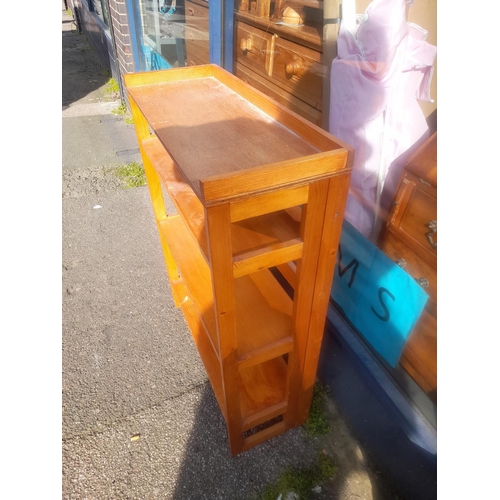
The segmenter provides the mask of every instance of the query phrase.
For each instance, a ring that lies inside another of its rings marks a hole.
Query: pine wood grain
[[[235,455],[301,423],[307,418],[324,323],[326,306],[352,163],[352,148],[215,65],[206,65],[125,76],[151,197],[176,305],[182,308],[226,421],[231,454]],[[293,302],[274,276],[270,267],[278,267],[294,289]],[[242,433],[281,415],[284,420],[244,439]],[[164,208],[162,185],[176,207],[179,216],[168,216]]]
[[[328,183],[328,190],[324,217],[323,221],[314,287],[314,293],[312,302],[307,343],[305,350],[304,367],[302,374],[300,394],[298,400],[297,417],[299,422],[307,420],[309,413],[321,347],[327,311],[330,295],[341,232],[350,179],[350,174],[342,177],[332,178]]]
[[[306,366],[306,355],[308,343],[309,327],[315,290],[316,277],[325,213],[325,209],[328,193],[329,180],[323,180],[310,184],[308,203],[302,208],[301,231],[301,236],[304,242],[303,257],[297,264],[296,279],[294,293],[294,308],[293,317],[295,349],[289,357],[289,365],[290,369],[288,382],[289,398],[289,405],[285,420],[287,426],[292,427],[302,424],[305,420],[300,410],[299,400],[302,387],[302,379]]]
[[[225,204],[209,208],[206,212],[207,237],[209,245],[209,260],[211,265],[214,308],[219,344],[219,352],[222,368],[222,380],[226,401],[226,422],[229,438],[230,450],[233,455],[241,452],[243,441],[241,433],[241,409],[238,398],[234,397],[238,391],[238,369],[237,365],[238,351],[236,328],[236,308],[234,294],[234,278],[233,273],[229,205]]]

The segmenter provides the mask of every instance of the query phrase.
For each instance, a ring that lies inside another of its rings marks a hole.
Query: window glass
[[[103,21],[105,25],[109,27],[109,17],[106,0],[89,0],[89,6],[91,11],[95,12],[96,15]]]
[[[142,71],[171,68],[197,64],[204,64],[209,62],[208,2],[204,0],[138,0],[140,18],[139,27],[140,63]]]
[[[376,0],[360,11],[355,1],[351,23],[341,24],[337,37],[338,52],[331,65],[329,131],[353,147],[355,152],[350,191],[332,291],[332,302],[346,317],[376,356],[406,389],[414,394],[417,389],[427,397],[431,408],[437,401],[437,135],[432,113],[428,112],[430,106],[436,107],[432,92],[437,47],[427,39],[429,33],[424,27],[410,22],[413,7],[410,2]],[[414,8],[421,21],[433,26],[432,10],[425,15]]]
[[[349,322],[355,335],[359,336],[377,359],[400,383],[411,397],[420,398],[431,410],[425,414],[432,417],[437,391],[437,180],[435,121],[436,101],[436,1],[416,2],[408,0],[345,0],[341,2],[327,2],[320,0],[278,0],[269,4],[247,0],[237,0],[235,4],[234,73],[249,84],[336,136],[355,149],[352,177],[330,302]]]

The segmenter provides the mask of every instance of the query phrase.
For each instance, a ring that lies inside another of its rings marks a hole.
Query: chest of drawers
[[[235,75],[300,115],[317,125],[322,126],[323,84],[325,73],[323,62],[323,43],[322,39],[323,27],[323,14],[321,2],[315,2],[315,8],[309,9],[308,14],[301,14],[309,17],[302,25],[292,27],[278,23],[267,16],[262,18],[247,11],[237,11],[235,15],[235,32],[234,51]]]
[[[437,133],[434,133],[409,160],[403,172],[387,223],[379,240],[379,246],[386,254],[402,267],[421,285],[429,296],[424,310],[411,334],[401,358],[400,364],[430,397],[435,403],[437,392]]]

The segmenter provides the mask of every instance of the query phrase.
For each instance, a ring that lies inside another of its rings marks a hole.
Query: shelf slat
[[[268,269],[235,280],[236,323],[239,358],[248,366],[291,351],[292,346],[291,327],[292,301]],[[178,266],[182,277],[197,308],[207,331],[215,352],[219,353],[213,302],[212,283],[209,269],[191,235],[180,217],[172,217],[160,222],[160,229],[166,240]]]
[[[241,384],[240,385],[240,398],[242,418],[245,430],[286,411],[286,389],[287,365],[282,357],[278,357],[264,363],[240,371]]]
[[[204,208],[200,201],[189,185],[185,180],[172,158],[168,155],[157,137],[153,137],[142,142],[143,149],[159,176],[161,181],[178,212],[182,215],[193,236],[201,248],[205,257],[208,255],[208,245],[205,228],[205,219]]]
[[[276,244],[266,248],[244,253],[233,258],[234,276],[239,277],[291,261],[299,259],[302,257],[303,241],[298,238],[284,242]]]
[[[288,259],[295,259],[300,258],[302,245],[298,239],[299,231],[299,223],[291,218],[285,210],[275,212],[248,219],[235,221],[231,226],[233,253],[235,257],[235,278],[263,268],[271,267],[271,262],[280,264]],[[158,174],[164,186],[178,211],[183,217],[191,233],[202,250],[204,258],[208,263],[208,245],[205,227],[205,213],[203,205],[184,178],[173,160],[165,151],[158,138],[154,137],[142,143],[145,152]],[[307,192],[307,188],[295,188],[292,193],[301,199]],[[278,261],[272,260],[278,257]]]
[[[205,327],[201,320],[200,316],[192,300],[187,300],[180,306],[185,317],[198,351],[203,363],[220,408],[225,419],[226,419],[225,399],[220,365],[219,360],[207,335]]]

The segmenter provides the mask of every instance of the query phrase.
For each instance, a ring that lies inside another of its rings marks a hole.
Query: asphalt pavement
[[[318,484],[311,499],[388,499],[377,494],[377,484],[360,447],[354,440],[332,401],[326,402],[334,428],[331,434],[322,438],[310,438],[303,427],[294,429],[236,457],[230,456],[224,421],[181,311],[174,306],[147,187],[126,188],[116,174],[118,166],[141,161],[133,125],[126,122],[123,115],[113,113],[121,104],[119,95],[108,88],[109,75],[101,65],[83,34],[79,34],[71,16],[62,9],[63,86],[62,91],[62,389],[62,499],[67,500],[173,499],[248,500],[260,498],[267,485],[276,481],[287,467],[309,468],[323,449],[338,460],[339,472],[332,482]]]

